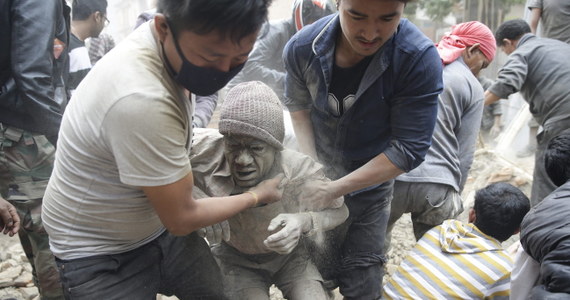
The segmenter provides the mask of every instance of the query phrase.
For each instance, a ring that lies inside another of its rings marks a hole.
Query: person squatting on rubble
[[[53,167],[55,148],[63,110],[66,101],[63,71],[68,69],[67,60],[69,33],[69,8],[64,0],[56,1],[33,0],[27,1],[0,0],[0,200],[7,200],[16,208],[20,221],[20,227],[13,225],[11,233],[17,232],[25,254],[32,267],[33,280],[42,300],[63,299],[63,294],[55,260],[49,246],[49,239],[41,219],[41,211],[42,199]],[[10,227],[8,219],[8,227],[4,227],[4,233]]]
[[[473,208],[469,210],[468,225],[453,219],[444,221],[441,225],[431,229],[420,239],[411,252],[401,263],[384,288],[384,299],[501,299],[508,300],[510,291],[510,276],[514,260],[500,244],[518,232],[523,218],[530,208],[530,201],[519,189],[507,183],[494,183],[476,192]]]
[[[533,116],[542,127],[542,131],[537,135],[537,143],[538,147],[535,156],[535,163],[531,195],[531,202],[533,207],[556,188],[546,173],[544,163],[544,151],[550,140],[564,130],[570,127],[570,94],[568,86],[570,79],[570,61],[567,56],[570,51],[570,44],[547,38],[540,38],[531,33],[529,25],[523,19],[517,19],[504,22],[497,30],[495,36],[498,46],[509,56],[507,61],[499,71],[497,78],[494,83],[485,93],[485,104],[490,104],[502,98],[507,99],[509,95],[520,91],[523,97],[529,104],[529,109]]]
[[[326,175],[334,181],[308,185],[301,196],[316,206],[327,207],[331,201],[343,196],[350,212],[349,218],[344,226],[337,227],[338,231],[347,230],[346,234],[333,234],[334,241],[330,241],[332,256],[324,259],[325,265],[318,264],[322,274],[332,288],[338,283],[342,295],[347,299],[377,299],[381,297],[383,266],[386,260],[383,250],[392,193],[393,178],[416,167],[422,162],[430,144],[437,113],[437,96],[443,89],[441,60],[434,45],[420,30],[407,20],[401,18],[407,0],[338,0],[338,14],[325,17],[302,29],[288,43],[283,54],[287,71],[286,82],[285,103],[290,111],[298,143],[301,150],[325,165]]]
[[[227,297],[231,299],[269,299],[269,287],[274,283],[287,299],[328,299],[327,293],[322,284],[322,277],[309,257],[305,243],[306,238],[330,229],[344,222],[348,216],[348,210],[340,197],[334,207],[321,211],[306,211],[307,207],[299,196],[304,184],[315,180],[328,181],[324,174],[322,166],[306,155],[284,148],[283,143],[284,132],[283,111],[277,95],[266,85],[260,82],[245,82],[237,85],[228,92],[221,110],[219,130],[209,129],[195,132],[191,160],[195,182],[195,196],[200,190],[207,195],[231,195],[246,191],[265,179],[281,173],[285,174],[283,195],[281,201],[248,209],[207,231],[210,244],[218,244],[221,235],[225,240],[211,249],[221,269]]]
[[[294,0],[292,7],[292,14],[291,18],[273,21],[267,24],[263,27],[256,43],[243,69],[228,85],[230,88],[242,82],[253,81],[260,81],[268,85],[278,96],[282,100],[284,96],[286,70],[283,60],[283,51],[286,44],[293,35],[304,27],[323,17],[334,13],[335,9],[329,0]],[[284,147],[297,150],[298,146],[296,140],[290,115],[284,108],[284,116],[285,128]]]
[[[394,185],[394,197],[391,203],[390,217],[388,224],[386,245],[390,243],[391,230],[398,219],[405,213],[411,213],[416,241],[420,239],[428,230],[448,219],[456,218],[463,210],[461,195],[472,163],[483,110],[484,92],[475,75],[488,66],[495,56],[496,44],[492,31],[485,25],[475,20],[453,26],[450,33],[445,34],[436,46],[444,66],[443,73],[444,91],[439,97],[439,109],[431,145],[423,163],[413,170],[396,178]]]
[[[176,296],[181,299],[223,299],[222,276],[205,240],[194,231],[218,223],[249,207],[279,200],[281,176],[265,181],[241,194],[196,200],[192,197],[193,177],[189,158],[192,132],[192,102],[184,95],[184,89],[199,95],[210,95],[224,86],[241,68],[253,46],[260,27],[266,21],[270,0],[160,0],[154,20],[143,25],[99,61],[75,92],[63,118],[54,169],[45,194],[42,216],[59,269],[66,297],[76,299],[153,299],[157,293]]]
[[[537,300],[542,299],[556,300],[570,298],[570,267],[567,263],[570,259],[570,232],[568,222],[570,218],[570,130],[565,130],[549,142],[544,154],[545,169],[551,180],[558,188],[550,194],[541,202],[531,209],[524,219],[521,225],[521,235],[520,239],[523,251],[516,259],[513,273],[518,272],[512,281],[514,300],[529,299]]]

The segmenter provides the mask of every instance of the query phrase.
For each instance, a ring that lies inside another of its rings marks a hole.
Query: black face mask
[[[177,75],[165,55],[165,59],[169,68],[173,74],[175,81],[194,94],[201,96],[206,96],[211,95],[221,89],[234,77],[240,72],[245,64],[245,62],[231,69],[227,73],[213,68],[198,67],[187,60],[181,50],[172,26],[167,22],[171,30],[177,52],[182,61],[182,65],[180,70]]]

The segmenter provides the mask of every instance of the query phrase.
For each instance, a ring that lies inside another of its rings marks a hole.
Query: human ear
[[[480,43],[476,43],[472,45],[467,49],[468,55],[468,57],[477,53],[475,52],[478,51],[480,47]]]
[[[100,23],[102,18],[102,15],[100,11],[96,11],[92,13],[91,16],[92,17],[94,22],[96,23]]]
[[[468,222],[470,223],[474,223],[476,220],[476,214],[474,208],[471,208],[469,212],[468,218]]]
[[[156,14],[154,18],[154,23],[155,29],[158,35],[161,42],[164,42],[168,33],[168,25],[166,21],[166,17],[162,14]]]

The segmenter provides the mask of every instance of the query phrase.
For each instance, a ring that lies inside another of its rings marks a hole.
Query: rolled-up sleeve
[[[403,171],[408,172],[418,166],[423,161],[430,146],[438,109],[438,95],[443,91],[442,64],[435,47],[430,47],[409,65],[408,72],[404,71],[400,77],[394,79],[398,87],[397,93],[391,101],[390,124],[392,131],[392,139],[389,146],[384,152],[390,161]]]
[[[503,67],[499,71],[498,76],[493,85],[488,90],[499,97],[505,99],[510,95],[519,91],[526,80],[528,70],[528,66],[525,58],[519,54],[513,53]]]

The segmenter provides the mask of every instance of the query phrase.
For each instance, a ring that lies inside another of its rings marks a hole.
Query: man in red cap
[[[488,66],[494,57],[496,50],[496,44],[492,31],[481,22],[473,21],[454,25],[450,33],[446,34],[437,45],[438,51],[444,65],[443,73],[444,91],[439,97],[439,109],[431,146],[422,164],[417,168],[396,178],[390,217],[388,224],[386,249],[389,247],[391,228],[403,213],[412,213],[415,238],[418,240],[431,228],[441,224],[444,220],[457,217],[463,210],[461,195],[473,158],[476,140],[482,116],[484,92],[475,75]]]

